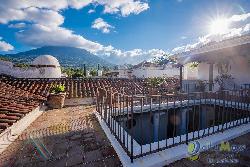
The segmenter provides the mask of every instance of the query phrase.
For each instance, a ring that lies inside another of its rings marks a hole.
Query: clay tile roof
[[[36,108],[47,99],[46,98],[45,96],[37,95],[26,90],[21,88],[18,88],[14,86],[12,86],[8,80],[4,81],[0,78],[0,133],[5,129],[22,118],[24,116]]]

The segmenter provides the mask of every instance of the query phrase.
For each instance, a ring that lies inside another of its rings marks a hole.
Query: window
[[[220,63],[216,66],[218,66],[218,73],[221,74],[226,74],[230,71],[231,67],[229,64],[230,63]]]

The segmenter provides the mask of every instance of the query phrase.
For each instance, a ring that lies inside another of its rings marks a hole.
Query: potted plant
[[[205,92],[206,88],[206,83],[204,81],[200,80],[199,79],[196,86],[196,90],[200,92]]]
[[[219,86],[220,91],[221,90],[225,90],[227,86],[232,86],[230,84],[232,79],[233,80],[234,79],[231,75],[227,74],[222,74],[218,76],[215,78],[215,84],[216,82]]]
[[[59,109],[63,107],[64,105],[65,97],[66,95],[65,90],[65,86],[63,85],[53,85],[50,90],[50,94],[49,94],[47,103],[49,108],[55,108]]]
[[[200,62],[192,62],[189,66],[190,69],[194,69],[198,67],[199,63]]]

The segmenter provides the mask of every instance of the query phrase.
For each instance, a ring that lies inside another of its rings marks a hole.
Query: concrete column
[[[181,65],[180,68],[180,79],[179,77],[180,81],[180,91],[182,91],[182,87],[183,79],[183,65]]]
[[[209,82],[209,91],[212,91],[213,85],[213,65],[215,64],[211,63],[209,65],[209,80],[208,78]]]

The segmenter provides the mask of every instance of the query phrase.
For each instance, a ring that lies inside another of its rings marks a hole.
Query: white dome
[[[54,57],[50,55],[42,55],[34,59],[34,62],[33,60],[32,65],[52,65],[57,67],[61,66],[60,65],[57,59]]]

